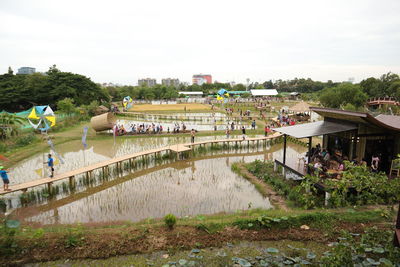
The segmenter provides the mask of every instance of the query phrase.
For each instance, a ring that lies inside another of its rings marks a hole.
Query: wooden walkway
[[[180,153],[191,150],[194,146],[204,146],[208,144],[219,144],[217,143],[225,144],[234,143],[236,144],[246,142],[250,145],[250,142],[257,143],[279,137],[281,135],[275,132],[275,134],[267,137],[263,137],[242,139],[230,139],[212,140],[190,143],[173,145],[155,149],[153,149],[126,155],[115,158],[97,163],[71,171],[56,175],[52,178],[44,178],[24,183],[14,185],[10,185],[10,190],[8,191],[0,190],[0,195],[4,195],[12,192],[21,191],[25,192],[30,188],[45,185],[51,190],[51,187],[54,182],[68,179],[70,184],[71,185],[75,183],[75,176],[84,174],[89,178],[95,170],[102,169],[103,173],[109,173],[109,165],[116,165],[117,169],[122,170],[122,165],[124,162],[128,162],[132,165],[134,159],[141,157],[147,157],[151,155],[157,155],[163,152],[172,152],[177,153],[177,159]]]

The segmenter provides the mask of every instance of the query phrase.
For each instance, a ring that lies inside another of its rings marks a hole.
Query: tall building
[[[36,69],[31,67],[23,67],[19,68],[17,73],[15,74],[32,74],[36,72]]]
[[[152,78],[146,78],[144,79],[140,79],[138,80],[138,84],[139,86],[146,85],[148,87],[152,87],[156,85],[156,79]]]
[[[201,85],[205,83],[210,84],[212,83],[212,76],[208,74],[195,74],[197,75],[193,75],[192,79],[192,83],[195,84]]]
[[[169,86],[178,87],[180,83],[179,84],[179,79],[175,78],[177,79],[173,78],[165,78],[163,79],[162,80],[162,85]]]

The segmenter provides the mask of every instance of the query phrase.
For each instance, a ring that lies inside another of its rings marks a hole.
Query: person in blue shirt
[[[45,162],[46,165],[46,162],[48,166],[50,170],[51,176],[50,174],[50,178],[53,178],[54,174],[54,161],[51,154],[48,154],[48,160],[49,161]]]
[[[9,191],[12,189],[9,189],[9,181],[8,177],[7,172],[2,165],[1,167],[0,165],[0,176],[2,177],[3,183],[4,184],[3,187],[4,191]]]

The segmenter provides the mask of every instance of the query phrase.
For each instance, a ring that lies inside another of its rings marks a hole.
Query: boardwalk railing
[[[186,151],[188,151],[197,146],[204,146],[208,144],[212,145],[217,143],[224,144],[235,143],[236,145],[240,143],[247,142],[248,146],[250,146],[250,142],[259,144],[259,142],[264,142],[265,145],[268,140],[280,137],[280,134],[276,133],[276,134],[266,137],[248,138],[244,139],[238,138],[232,139],[210,140],[191,143],[173,145],[155,149],[148,150],[146,151],[133,153],[97,163],[84,167],[57,175],[52,178],[44,178],[24,183],[13,185],[11,185],[9,191],[0,190],[0,195],[8,194],[12,192],[21,191],[25,192],[30,188],[45,185],[47,185],[50,193],[53,182],[69,179],[70,186],[75,184],[75,177],[79,175],[86,175],[86,177],[92,177],[93,171],[101,169],[104,174],[110,174],[110,165],[115,165],[117,169],[122,171],[124,162],[129,162],[131,167],[133,164],[133,160],[141,157],[144,159],[151,155],[156,156],[163,152],[170,153],[176,153],[176,158],[178,159],[180,154]]]

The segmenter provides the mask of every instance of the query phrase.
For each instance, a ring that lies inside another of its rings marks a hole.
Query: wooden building
[[[309,151],[311,151],[312,136],[322,136],[323,140],[321,146],[326,149],[332,154],[340,155],[344,159],[361,161],[365,160],[369,166],[373,155],[378,156],[380,160],[379,167],[379,171],[383,171],[389,174],[392,162],[400,152],[400,116],[386,115],[382,115],[374,116],[368,113],[348,111],[336,109],[316,107],[311,107],[310,110],[317,113],[323,117],[323,121],[278,128],[273,130],[284,134],[284,140],[288,134],[296,138],[309,138]],[[282,162],[278,161],[279,164],[292,170],[294,166],[287,166],[286,161],[285,148]],[[305,173],[297,169],[299,175]],[[284,141],[285,146],[286,148],[286,141]]]

